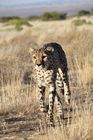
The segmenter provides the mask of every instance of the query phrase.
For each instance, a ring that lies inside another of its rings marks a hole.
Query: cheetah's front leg
[[[53,114],[54,105],[55,95],[56,93],[55,88],[53,84],[51,84],[49,88],[49,108],[48,113],[49,119],[50,123],[49,121],[50,125],[50,126],[54,127],[54,123]]]
[[[42,112],[46,112],[45,103],[45,87],[43,86],[38,86],[39,93],[39,97],[40,109]]]

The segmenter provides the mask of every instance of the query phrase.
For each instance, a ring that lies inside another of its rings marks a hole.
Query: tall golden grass
[[[22,34],[18,35],[8,42],[4,41],[0,46],[0,114],[9,113],[23,114],[27,113],[38,112],[39,107],[38,106],[38,95],[35,84],[33,81],[33,67],[30,55],[28,51],[30,47],[42,47],[43,44],[49,42],[57,42],[61,44],[66,53],[67,58],[68,62],[69,74],[70,84],[72,95],[72,108],[76,111],[72,113],[71,123],[66,125],[63,130],[59,128],[48,130],[45,134],[38,137],[37,140],[42,139],[53,140],[51,139],[58,140],[92,140],[93,138],[93,102],[93,98],[92,94],[93,90],[93,34],[92,25],[84,25],[77,27],[73,24],[72,19],[69,19],[65,21],[42,22],[40,21],[32,22],[33,26],[28,29]],[[31,81],[30,85],[25,85],[23,82],[23,76],[26,71],[31,71]],[[85,99],[85,95],[87,95],[86,97]]]

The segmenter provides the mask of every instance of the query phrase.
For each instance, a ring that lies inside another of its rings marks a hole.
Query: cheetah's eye
[[[33,58],[36,59],[36,56],[34,54]]]
[[[47,60],[47,56],[44,56],[42,57],[45,62]]]
[[[45,56],[42,57],[43,59],[47,57]]]

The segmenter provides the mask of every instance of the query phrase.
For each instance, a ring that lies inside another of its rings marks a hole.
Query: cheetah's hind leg
[[[57,117],[58,125],[61,126],[63,125],[64,113],[64,112],[61,100],[58,94],[56,94],[55,99],[56,106],[57,112]]]

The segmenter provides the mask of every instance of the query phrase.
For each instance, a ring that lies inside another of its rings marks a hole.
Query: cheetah
[[[70,86],[69,88],[68,72],[67,61],[65,53],[60,44],[56,43],[47,43],[46,45],[45,43],[43,47],[38,49],[32,49],[31,47],[29,51],[32,56],[32,60],[34,64],[36,72],[37,81],[39,97],[40,106],[40,110],[43,112],[46,112],[45,97],[45,89],[48,88],[49,94],[49,100],[48,109],[47,114],[48,112],[49,121],[51,126],[54,126],[53,112],[54,108],[54,102],[56,103],[57,111],[59,117],[62,121],[63,116],[62,105],[60,97],[58,93],[58,92],[63,94],[64,96],[65,102],[68,104],[70,104],[71,97]]]

